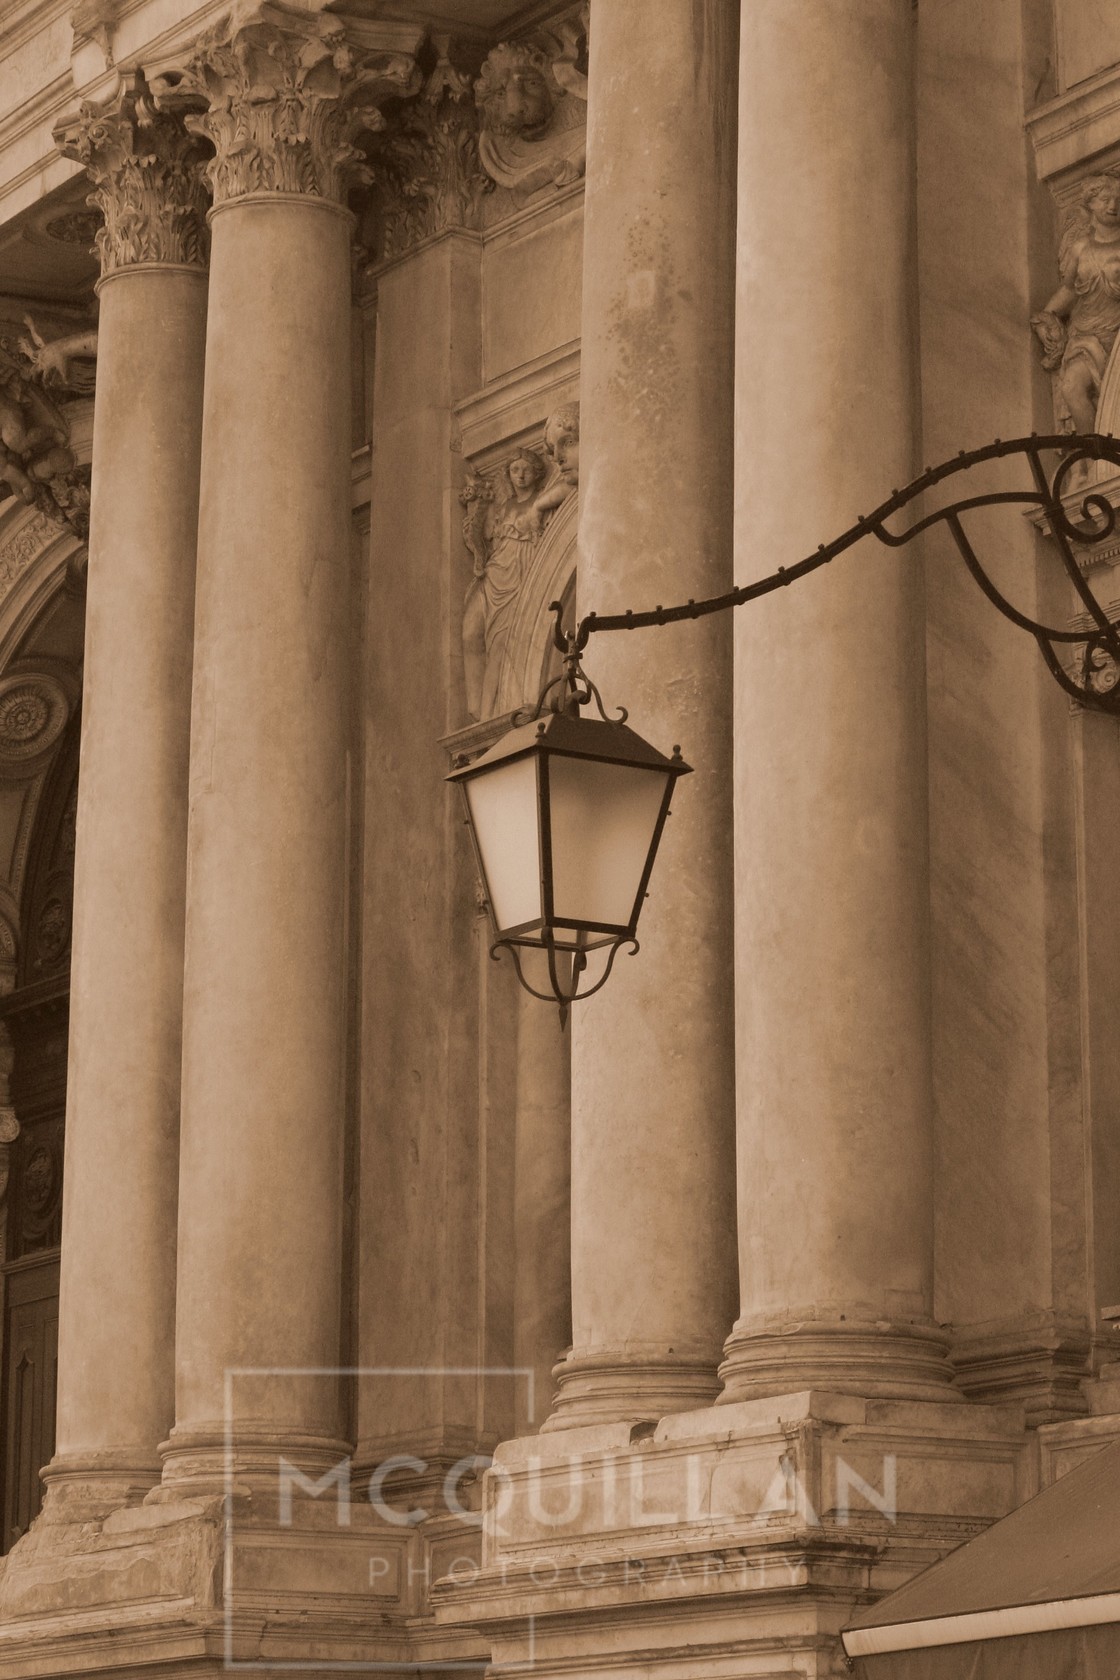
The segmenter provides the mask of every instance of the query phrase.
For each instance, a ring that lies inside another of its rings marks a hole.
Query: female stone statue
[[[548,469],[539,454],[521,449],[509,462],[503,475],[506,486],[496,493],[493,484],[477,477],[470,479],[459,497],[467,509],[464,521],[464,540],[474,559],[474,579],[468,591],[464,610],[463,643],[468,710],[477,719],[495,715],[502,666],[517,598],[530,564],[533,548],[542,528],[542,519],[534,503]]]
[[[1059,257],[1061,285],[1031,324],[1043,347],[1043,365],[1056,372],[1056,417],[1061,430],[1094,431],[1102,379],[1120,328],[1120,181],[1110,173],[1089,176],[1081,186],[1079,205],[1063,237]]]

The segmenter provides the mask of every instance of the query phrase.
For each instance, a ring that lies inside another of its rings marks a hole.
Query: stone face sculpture
[[[474,89],[481,116],[479,156],[488,175],[500,186],[531,191],[547,185],[562,186],[578,180],[584,174],[586,155],[583,106],[586,102],[586,79],[576,67],[580,35],[570,26],[562,35],[555,56],[530,43],[501,43],[488,54]]]
[[[495,480],[473,473],[459,495],[466,512],[463,527],[464,541],[474,560],[474,577],[466,596],[463,625],[463,648],[468,711],[473,718],[485,719],[495,715],[516,607],[533,562],[535,548],[553,513],[578,486],[579,409],[573,402],[556,411],[546,422],[544,438],[547,460],[533,450],[519,450]]]
[[[1043,348],[1043,365],[1055,374],[1055,410],[1060,430],[1091,432],[1095,426],[1102,379],[1120,328],[1120,179],[1111,174],[1097,174],[1085,180],[1061,242],[1059,257],[1060,284],[1041,312],[1031,318],[1031,325]]]

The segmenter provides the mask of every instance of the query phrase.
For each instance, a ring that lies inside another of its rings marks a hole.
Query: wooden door
[[[26,1531],[41,1505],[40,1469],[52,1458],[55,1444],[55,1402],[57,1372],[59,1262],[56,1254],[54,1258],[35,1257],[8,1265],[4,1377],[6,1425],[5,1432],[3,1542],[5,1552]]]

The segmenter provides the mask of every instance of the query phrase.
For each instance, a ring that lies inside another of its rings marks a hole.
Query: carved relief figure
[[[1059,257],[1061,283],[1042,311],[1030,320],[1043,349],[1043,365],[1055,373],[1056,418],[1061,430],[1094,431],[1101,383],[1120,328],[1120,180],[1108,173],[1089,177],[1081,186],[1079,201],[1063,237]]]
[[[580,412],[578,403],[574,402],[562,406],[546,420],[544,435],[545,450],[555,470],[555,476],[536,503],[541,513],[557,508],[579,485],[579,467]]]
[[[23,317],[29,333],[19,339],[19,347],[33,373],[45,387],[54,387],[79,394],[92,394],[96,380],[97,331],[93,329],[72,334],[50,341],[45,341],[30,315]]]
[[[52,341],[45,340],[27,316],[28,334],[14,347],[9,339],[0,340],[0,496],[13,494],[84,538],[88,528],[89,491],[86,472],[78,468],[69,444],[70,430],[65,414],[46,387],[49,382],[61,395],[86,392],[93,386],[96,331],[89,330]]]
[[[546,422],[544,438],[547,462],[532,450],[519,450],[504,471],[505,487],[473,474],[459,496],[465,508],[464,540],[473,557],[475,577],[467,593],[464,612],[463,641],[468,710],[473,717],[483,719],[496,714],[504,664],[517,603],[532,564],[535,547],[553,513],[578,487],[579,435],[579,408],[574,402],[556,411]]]
[[[501,669],[514,609],[543,522],[534,502],[548,470],[540,455],[524,449],[514,456],[504,471],[505,485],[501,490],[476,477],[469,481],[460,495],[467,511],[464,521],[464,540],[474,559],[474,580],[468,591],[464,610],[463,639],[468,709],[475,718],[494,716]]]
[[[582,177],[586,160],[585,121],[586,79],[576,67],[581,32],[569,26],[562,32],[554,55],[529,43],[502,43],[489,53],[474,89],[481,116],[479,156],[488,175],[502,187],[532,190],[548,185],[563,186]]]
[[[38,500],[38,493],[48,480],[73,469],[76,460],[68,447],[69,428],[61,412],[49,396],[29,381],[12,358],[0,351],[0,482],[6,482],[10,492],[31,505]]]

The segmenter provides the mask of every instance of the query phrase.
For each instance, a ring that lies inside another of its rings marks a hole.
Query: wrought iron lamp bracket
[[[585,1000],[600,990],[609,978],[618,952],[625,944],[630,946],[629,955],[636,955],[640,948],[637,939],[625,935],[599,943],[590,949],[605,949],[607,953],[603,971],[597,980],[584,991],[579,990],[580,978],[588,966],[587,950],[577,950],[561,953],[571,958],[570,982],[566,985],[557,958],[557,946],[551,941],[546,947],[551,990],[546,992],[531,984],[526,977],[519,954],[520,942],[511,938],[499,938],[489,947],[490,960],[499,961],[499,953],[504,949],[510,950],[519,983],[530,994],[542,1001],[559,1005],[560,1027],[565,1027],[571,1003]]]
[[[1084,486],[1079,505],[1080,524],[1067,513],[1066,500],[1077,501],[1077,490],[1071,481],[1082,464],[1105,461],[1120,470],[1120,440],[1109,434],[1037,435],[992,443],[927,470],[841,534],[806,557],[763,578],[716,597],[648,610],[606,615],[591,613],[566,632],[560,602],[552,602],[554,644],[562,656],[562,671],[545,685],[536,703],[512,714],[514,728],[559,712],[578,719],[581,709],[593,704],[604,723],[626,722],[626,709],[609,718],[598,688],[583,669],[582,655],[592,634],[652,627],[705,616],[754,601],[806,577],[870,535],[890,548],[900,548],[936,525],[945,525],[968,571],[986,598],[1011,622],[1034,637],[1047,666],[1060,687],[1082,706],[1120,717],[1120,622],[1112,622],[1083,575],[1076,549],[1095,546],[1114,536],[1118,512],[1103,491]],[[1082,628],[1050,625],[1013,606],[985,568],[963,521],[971,512],[1001,505],[1017,506],[1041,513],[1081,608]],[[540,938],[497,936],[489,952],[495,961],[503,948],[510,950],[521,987],[539,999],[559,1004],[562,1024],[572,1003],[597,992],[608,980],[618,951],[625,944],[636,954],[639,945],[632,935],[558,940],[550,931]],[[968,495],[916,516],[896,530],[889,523],[940,484],[985,462],[1016,456],[1026,457],[1032,480],[1030,488]],[[526,977],[520,951],[529,948],[546,953],[550,991],[541,990]],[[602,973],[584,992],[579,989],[591,951],[606,952]],[[1062,456],[1052,476],[1047,474],[1041,455],[1056,451]],[[1062,648],[1081,649],[1071,672],[1058,655]]]
[[[556,642],[572,660],[581,683],[588,683],[602,711],[602,703],[578,662],[591,634],[652,627],[703,616],[755,601],[816,571],[869,535],[890,547],[901,547],[937,524],[946,525],[969,572],[988,600],[1009,620],[1033,636],[1053,677],[1082,706],[1120,716],[1120,624],[1111,621],[1083,575],[1073,545],[1092,546],[1110,539],[1117,527],[1117,510],[1104,494],[1088,488],[1080,500],[1081,525],[1068,516],[1064,502],[1073,490],[1069,480],[1081,465],[1103,460],[1120,469],[1120,441],[1111,434],[1042,434],[989,444],[929,469],[816,552],[759,580],[715,597],[670,607],[608,615],[587,614],[569,637],[562,637],[557,604]],[[1014,607],[983,567],[962,520],[968,512],[1004,504],[1040,510],[1056,543],[1064,569],[1087,618],[1088,628],[1072,629],[1046,624]],[[919,517],[899,531],[886,523],[941,483],[984,462],[1019,455],[1028,459],[1033,483],[1022,491],[994,491],[960,498]],[[1082,649],[1072,675],[1062,662],[1057,650],[1066,645]],[[1056,451],[1063,455],[1051,478],[1042,463],[1042,453]]]

